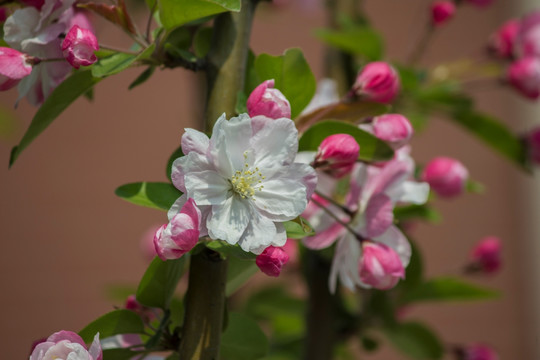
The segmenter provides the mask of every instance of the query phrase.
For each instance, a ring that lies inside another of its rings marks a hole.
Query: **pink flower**
[[[81,28],[77,25],[74,25],[67,34],[62,44],[62,48],[63,54],[66,59],[73,67],[77,69],[81,66],[87,66],[91,65],[97,61],[97,57],[93,52],[99,50],[97,39],[93,33],[89,30]]]
[[[137,301],[135,295],[129,295],[126,299],[125,306],[124,304],[125,309],[127,309],[133,311],[139,315],[146,323],[148,323],[155,318],[155,315],[150,308],[143,305]]]
[[[465,0],[469,3],[476,6],[480,7],[484,7],[488,6],[492,4],[494,0]]]
[[[473,249],[471,253],[472,266],[477,269],[483,272],[488,273],[495,273],[500,269],[501,265],[501,243],[499,238],[493,236],[489,236],[482,239]]]
[[[248,113],[250,117],[261,115],[274,119],[283,118],[291,118],[291,107],[289,102],[279,90],[274,88],[275,81],[272,79],[270,80],[266,80],[255,88],[250,95],[247,101],[247,105]]]
[[[390,247],[382,243],[376,243],[368,241],[364,241],[362,245],[363,252],[359,262],[359,268],[360,278],[362,282],[377,289],[384,290],[392,288],[398,283],[399,279],[405,279],[405,269],[398,254]]]
[[[511,19],[503,24],[495,33],[491,36],[489,44],[489,49],[497,56],[501,58],[512,58],[514,54],[514,51],[517,37],[520,30],[520,22],[515,19]]]
[[[373,119],[372,124],[373,132],[376,137],[391,144],[395,148],[399,148],[409,142],[414,132],[412,125],[407,118],[399,114],[387,114],[378,116]]]
[[[279,247],[269,246],[260,254],[256,258],[256,263],[260,270],[268,276],[277,277],[280,275],[282,268],[289,260],[289,256],[283,249]]]
[[[464,191],[468,176],[468,172],[461,162],[455,159],[446,157],[437,157],[430,161],[423,171],[421,178],[430,185],[431,189],[438,195],[442,197],[448,198],[460,195]]]
[[[536,57],[540,56],[540,11],[534,11],[524,17],[521,21],[519,31],[516,40],[516,51],[518,56],[523,57],[534,56]]]
[[[164,225],[157,230],[154,239],[154,243],[157,254],[162,260],[177,259],[187,253],[197,244],[199,237],[199,226],[201,219],[201,213],[196,205],[194,200],[189,198],[178,213],[171,218],[169,223]]]
[[[392,66],[385,62],[371,62],[364,67],[358,75],[352,89],[357,96],[380,103],[391,103],[399,92],[400,86],[400,80],[397,72]]]
[[[507,79],[511,85],[523,95],[528,98],[534,100],[538,99],[540,96],[540,58],[529,56],[522,59],[518,60],[511,64],[507,71]]]
[[[431,8],[432,21],[433,25],[438,26],[442,25],[452,18],[456,10],[456,6],[455,6],[454,2],[445,0],[439,0],[432,3]]]
[[[342,177],[351,172],[352,169],[358,158],[359,151],[360,147],[352,135],[344,134],[335,134],[330,136],[329,136],[322,141],[318,149],[313,167],[322,169],[334,177],[338,178]]]
[[[527,135],[525,140],[528,147],[528,155],[530,160],[536,164],[540,166],[540,126],[530,131]]]
[[[464,353],[463,360],[498,360],[499,358],[496,352],[490,347],[486,345],[482,344],[475,344],[471,345],[464,349]]]
[[[16,50],[5,47],[0,47],[0,91],[5,91],[17,85],[21,79],[29,75],[32,70],[32,65],[29,61],[29,57],[26,55]]]
[[[95,336],[90,348],[87,348],[82,338],[74,332],[68,331],[60,331],[49,336],[46,341],[40,343],[35,346],[29,360],[69,359],[70,360],[102,360],[102,351],[99,339],[99,333]]]

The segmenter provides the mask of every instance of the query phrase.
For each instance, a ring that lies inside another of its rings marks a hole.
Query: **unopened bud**
[[[374,135],[378,138],[391,144],[394,148],[398,148],[408,143],[412,136],[414,131],[412,126],[408,119],[402,115],[398,114],[385,114],[374,118],[372,123]]]
[[[452,18],[456,10],[456,7],[453,1],[441,0],[439,1],[435,1],[431,6],[432,25],[438,26],[442,25]]]
[[[342,177],[350,172],[358,158],[360,147],[353,136],[346,134],[334,134],[324,139],[319,146],[313,165],[315,168],[319,168],[327,172],[331,175],[337,178]]]
[[[289,260],[289,255],[281,248],[272,246],[268,246],[262,253],[256,257],[256,264],[262,272],[269,276],[276,277],[280,275],[282,268]]]
[[[476,271],[480,271],[486,273],[495,273],[501,268],[501,243],[498,237],[490,236],[482,239],[473,249],[471,253],[471,260],[472,262],[468,269]]]
[[[530,56],[516,61],[509,66],[507,73],[507,79],[512,86],[527,98],[535,100],[540,97],[540,60],[536,57]]]
[[[247,109],[250,117],[261,115],[274,119],[283,118],[291,118],[291,107],[289,102],[279,90],[274,88],[275,81],[273,79],[269,80],[266,80],[255,88],[250,95],[247,101]]]
[[[484,344],[474,344],[466,347],[462,348],[458,351],[459,356],[459,360],[498,360],[499,358],[498,354],[494,351],[491,347]]]
[[[520,23],[517,19],[513,19],[504,23],[491,37],[489,43],[489,49],[498,57],[511,59],[514,54],[516,39],[520,29]]]
[[[391,103],[399,92],[400,86],[400,80],[397,72],[392,66],[385,62],[372,62],[365,66],[358,75],[352,89],[355,94],[360,97],[369,100],[382,103]]]
[[[66,59],[73,67],[77,69],[81,66],[87,66],[91,65],[97,61],[97,58],[93,51],[99,50],[99,47],[97,39],[93,33],[89,30],[81,28],[77,25],[74,25],[67,34],[62,44],[62,48],[63,54]]]
[[[4,91],[16,86],[21,79],[29,75],[32,71],[32,66],[30,60],[29,62],[30,57],[16,50],[5,47],[0,47],[0,91]]]
[[[398,253],[385,244],[368,241],[363,242],[363,252],[359,262],[359,274],[362,282],[377,289],[384,290],[392,288],[398,283],[399,279],[405,279],[405,270]]]
[[[446,157],[438,157],[429,162],[425,168],[421,176],[422,180],[428,183],[433,191],[439,196],[449,198],[459,195],[464,191],[468,176],[468,172],[462,163],[455,159]]]

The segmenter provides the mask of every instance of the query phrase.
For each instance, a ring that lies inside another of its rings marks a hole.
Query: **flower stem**
[[[346,223],[328,209],[322,204],[318,201],[312,198],[311,199],[312,202],[319,207],[324,211],[337,222],[344,227],[360,241],[366,240],[365,239],[365,238],[359,234]]]
[[[339,203],[330,197],[325,195],[322,193],[318,191],[315,191],[316,194],[322,198],[330,202],[334,205],[339,208],[345,213],[350,216],[354,216],[355,212],[351,210],[345,206]]]
[[[421,37],[416,46],[409,57],[407,63],[413,66],[417,64],[420,60],[424,54],[426,50],[435,31],[434,27],[429,23],[426,27]]]

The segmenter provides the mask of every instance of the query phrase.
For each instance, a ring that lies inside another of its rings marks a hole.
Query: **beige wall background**
[[[119,185],[135,181],[164,181],[166,160],[179,143],[183,128],[196,126],[201,114],[193,105],[197,102],[196,75],[182,70],[157,72],[147,84],[128,92],[126,87],[143,69],[133,69],[103,81],[96,89],[94,104],[80,98],[25,151],[11,170],[6,170],[10,149],[21,137],[35,110],[23,101],[13,114],[18,118],[14,132],[0,141],[0,159],[4,159],[0,172],[0,237],[3,246],[0,252],[0,332],[2,358],[18,359],[27,357],[32,341],[62,329],[79,330],[91,320],[121,304],[107,296],[106,287],[115,284],[135,286],[148,264],[140,252],[140,238],[149,228],[166,221],[165,213],[131,205],[114,197],[114,189]],[[502,299],[482,303],[423,305],[412,308],[406,317],[424,320],[449,343],[485,342],[493,345],[505,360],[540,358],[540,347],[538,343],[540,286],[538,214],[540,210],[537,179],[527,176],[458,128],[441,119],[433,119],[433,123],[413,140],[413,153],[420,163],[438,155],[459,157],[469,169],[474,179],[484,183],[487,189],[485,196],[467,195],[452,201],[437,201],[445,220],[437,225],[419,225],[415,234],[423,251],[428,275],[458,274],[472,245],[484,235],[499,235],[504,243],[504,270],[495,277],[470,279],[503,291]],[[313,29],[324,25],[324,16],[320,10],[307,11],[293,5],[272,11],[266,4],[259,9],[252,39],[254,51],[278,54],[289,47],[302,47],[315,73],[320,77],[322,47],[312,38]],[[437,34],[424,59],[425,65],[479,53],[489,35],[504,19],[524,13],[516,2],[500,0],[486,10],[465,6],[455,19]],[[389,59],[401,60],[418,37],[429,1],[365,0],[366,9],[386,38]],[[525,101],[507,89],[492,89],[476,93],[480,108],[501,118],[514,129],[524,131],[532,124],[540,124],[538,105]],[[124,44],[126,39],[119,33],[106,30],[97,34],[108,44]],[[0,103],[10,109],[16,98],[15,92],[0,93]],[[391,350],[386,349],[374,358],[390,360],[403,358]],[[540,3],[525,5],[529,9]]]

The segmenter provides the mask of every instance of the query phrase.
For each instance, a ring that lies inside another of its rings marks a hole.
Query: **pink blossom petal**
[[[369,202],[365,211],[366,223],[365,233],[368,238],[373,238],[381,235],[392,225],[394,217],[393,212],[393,205],[391,199],[383,193],[379,193],[372,197]]]

